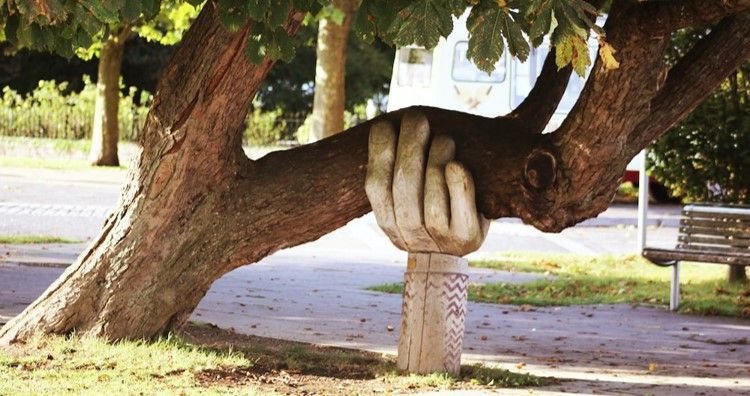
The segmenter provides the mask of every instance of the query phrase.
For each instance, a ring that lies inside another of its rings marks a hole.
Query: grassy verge
[[[88,153],[91,147],[91,139],[72,139],[50,138],[36,138],[12,136],[0,136],[0,142],[7,147],[13,146],[16,147],[27,147],[30,149],[50,149],[58,152],[77,153]]]
[[[120,171],[126,169],[126,166],[108,167],[99,167],[91,166],[87,161],[72,159],[52,158],[30,157],[20,157],[4,156],[0,158],[0,167],[32,168],[39,169],[70,170],[94,170],[92,169],[107,171]]]
[[[34,339],[29,343],[4,353],[0,349],[0,394],[7,395],[34,394],[92,394],[194,394],[206,392],[210,394],[247,394],[247,392],[234,392],[227,386],[202,387],[196,374],[208,370],[223,368],[238,368],[250,366],[251,362],[238,353],[219,353],[198,348],[185,343],[176,338],[169,338],[152,343],[134,342],[122,342],[110,345],[94,338],[78,338],[49,337]]]
[[[53,236],[37,235],[0,235],[0,244],[65,244],[80,243],[84,241]]]
[[[637,256],[616,256],[612,255],[592,256],[557,254],[509,253],[492,260],[472,262],[471,266],[518,272],[529,272],[550,275],[552,279],[542,279],[522,284],[512,284],[502,283],[470,286],[469,300],[482,302],[542,306],[625,303],[667,306],[669,301],[669,280],[671,276],[671,268],[658,267]],[[681,302],[680,312],[698,314],[750,317],[750,284],[733,284],[726,281],[726,266],[711,264],[686,263],[681,266],[681,288],[683,298]],[[370,290],[393,293],[402,293],[402,283],[371,286]]]
[[[152,342],[122,342],[107,344],[98,339],[73,336],[36,338],[25,344],[17,344],[0,350],[0,395],[30,394],[185,394],[332,394],[336,395],[413,392],[420,390],[449,389],[486,389],[498,387],[520,387],[543,386],[556,380],[481,366],[464,366],[459,377],[444,375],[399,375],[393,359],[379,354],[242,335],[205,325],[190,325],[179,335]]]

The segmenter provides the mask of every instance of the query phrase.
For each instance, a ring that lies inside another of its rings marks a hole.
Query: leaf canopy
[[[590,30],[595,30],[603,41],[603,32],[594,23],[599,11],[583,0],[362,0],[353,22],[354,35],[369,42],[377,36],[387,44],[399,46],[414,44],[430,48],[438,44],[441,37],[447,37],[454,28],[455,19],[469,7],[473,7],[466,24],[470,35],[467,56],[481,69],[490,73],[506,49],[512,56],[525,60],[531,47],[540,46],[546,36],[556,49],[560,68],[570,63],[581,76],[590,62],[587,51],[583,51]],[[175,37],[159,33],[157,26],[167,18],[178,18],[177,27],[184,31],[187,25],[183,5],[200,6],[202,0],[0,0],[0,25],[5,39],[14,45],[55,52],[68,56],[73,55],[77,49],[90,47],[95,40],[116,27],[128,24],[145,27],[136,29],[140,34],[173,41]],[[237,31],[251,19],[253,23],[245,53],[255,63],[266,57],[288,61],[293,57],[300,41],[286,34],[284,26],[291,12],[300,12],[310,15],[336,15],[329,0],[208,0],[218,8],[221,21],[230,30]],[[609,65],[616,65],[610,46],[602,55]]]

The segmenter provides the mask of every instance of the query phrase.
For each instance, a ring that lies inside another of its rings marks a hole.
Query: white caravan
[[[549,51],[549,45],[545,43],[539,47],[531,50],[527,61],[523,63],[509,56],[506,49],[491,75],[479,70],[466,56],[469,35],[466,24],[470,8],[462,16],[454,20],[454,31],[446,38],[441,38],[437,46],[431,50],[415,46],[408,46],[397,49],[395,58],[387,108],[388,112],[415,105],[424,105],[465,112],[490,117],[495,117],[508,113],[526,97],[533,86]],[[582,89],[585,80],[574,73],[571,77],[565,93],[546,130],[552,130],[556,128],[571,109]],[[592,37],[589,41],[589,50],[592,61],[597,54],[598,42]]]

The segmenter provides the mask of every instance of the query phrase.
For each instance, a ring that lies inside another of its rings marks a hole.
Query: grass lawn
[[[59,244],[80,243],[84,241],[53,236],[39,235],[0,235],[0,244]]]
[[[485,389],[497,387],[520,387],[543,386],[556,380],[481,366],[465,366],[460,377],[444,375],[401,375],[397,373],[393,359],[372,353],[242,335],[205,325],[191,324],[179,335],[152,342],[122,342],[108,344],[94,338],[68,337],[46,337],[0,349],[0,395],[30,394],[91,394],[291,394],[312,393],[332,394],[395,393],[442,389]]]
[[[108,167],[97,167],[89,165],[87,161],[81,160],[54,158],[28,157],[20,157],[2,156],[0,159],[0,167],[31,168],[51,169],[60,170],[85,170],[120,171],[126,169],[126,166]]]
[[[672,269],[659,267],[636,255],[619,256],[613,255],[590,256],[567,254],[517,253],[502,254],[492,260],[471,262],[471,266],[518,272],[544,273],[555,278],[538,280],[523,284],[512,284],[502,283],[470,286],[469,299],[473,301],[494,303],[543,306],[623,303],[669,306],[669,283]],[[727,265],[684,263],[681,267],[681,299],[680,313],[750,317],[750,284],[732,284],[726,281]],[[374,286],[367,289],[383,292],[401,293],[403,287],[401,283]]]
[[[152,343],[124,342],[109,345],[97,339],[50,337],[37,339],[29,343],[0,354],[0,394],[6,395],[23,394],[92,394],[162,394],[196,393],[201,389],[199,379],[195,374],[207,370],[234,367],[247,367],[251,362],[238,353],[219,353],[193,347],[176,338],[166,339]],[[211,394],[230,393],[226,387],[213,387]]]

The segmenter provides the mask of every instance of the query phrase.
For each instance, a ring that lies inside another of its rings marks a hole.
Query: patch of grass
[[[224,395],[283,394],[321,394],[342,395],[383,393],[387,394],[439,389],[486,389],[498,387],[525,387],[540,386],[559,382],[554,379],[514,373],[481,365],[463,366],[460,377],[443,374],[419,375],[398,374],[394,358],[370,352],[314,345],[238,334],[209,325],[189,324],[178,336],[172,335],[153,342],[126,341],[109,344],[98,339],[73,335],[69,337],[51,336],[33,338],[26,343],[0,348],[0,395],[51,394],[57,395],[162,394],[220,394]]]
[[[483,385],[494,386],[508,388],[514,388],[534,386],[545,386],[557,381],[551,378],[540,377],[525,373],[515,373],[508,370],[486,366],[481,364],[476,364],[471,366],[463,365],[461,371],[461,378],[462,380]]]
[[[59,152],[76,153],[80,153],[84,154],[90,152],[91,143],[91,139],[73,139],[51,138],[37,138],[14,136],[0,136],[0,144],[2,144],[6,147],[28,147],[34,149],[41,149],[49,147]]]
[[[80,243],[84,241],[53,236],[37,235],[0,235],[0,244],[65,244]]]
[[[668,267],[660,267],[653,264],[639,255],[615,255],[611,254],[593,255],[565,254],[554,254],[533,252],[509,252],[495,256],[489,260],[474,261],[469,264],[474,267],[494,269],[518,272],[542,273],[547,275],[584,276],[597,276],[644,280],[667,281],[671,279],[672,269]],[[681,281],[685,283],[705,281],[716,281],[726,278],[727,266],[723,265],[687,262],[681,264]]]
[[[166,338],[152,343],[140,342],[121,342],[109,344],[95,338],[54,336],[34,339],[24,345],[14,347],[7,352],[0,351],[0,395],[39,394],[71,395],[86,394],[248,394],[248,390],[222,386],[203,387],[198,381],[197,374],[206,370],[249,367],[252,363],[240,354],[229,352],[219,353],[187,344],[175,337]]]
[[[447,374],[436,374],[420,375],[414,374],[400,375],[396,372],[388,373],[383,379],[387,382],[392,383],[408,388],[426,387],[444,389],[460,388],[462,384],[470,384],[486,387],[509,388],[520,388],[545,386],[558,381],[552,378],[542,377],[527,374],[515,373],[508,370],[491,367],[481,364],[462,365],[460,375],[454,376]]]
[[[50,139],[52,147],[57,151],[66,152],[75,152],[88,153],[91,148],[91,140],[89,139],[78,140],[68,139]]]
[[[39,169],[70,170],[92,170],[90,169],[120,171],[128,168],[124,165],[113,167],[98,167],[92,166],[83,160],[52,158],[26,157],[1,156],[0,159],[0,167],[30,168]]]
[[[517,272],[543,273],[555,277],[551,279],[542,279],[522,284],[511,284],[503,283],[480,285],[472,285],[469,289],[469,300],[494,303],[541,306],[628,303],[667,306],[669,301],[669,283],[672,269],[659,267],[636,255],[620,256],[612,255],[590,256],[567,254],[509,253],[492,260],[472,262],[472,266]],[[683,297],[679,312],[707,315],[719,315],[743,317],[750,317],[750,284],[729,283],[726,279],[726,266],[713,264],[683,263],[681,267],[681,292]],[[373,286],[367,289],[390,293],[402,293],[403,285],[399,283]]]

